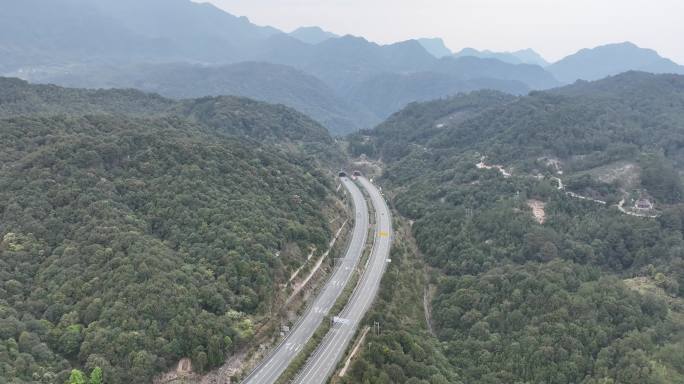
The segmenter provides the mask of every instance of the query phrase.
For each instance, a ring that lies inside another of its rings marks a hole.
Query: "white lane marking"
[[[284,348],[277,348],[282,351],[278,361],[274,360],[279,356],[273,356],[264,367],[270,367],[272,362],[276,364],[272,371],[266,372],[260,371],[253,377],[263,377],[262,373],[267,374],[266,381],[259,381],[262,382],[271,382],[285,369],[289,362],[288,353]],[[324,363],[328,370],[331,368],[330,364],[336,364],[336,360],[330,360],[328,355],[333,352],[338,355],[342,345],[346,345],[350,337],[349,332],[336,332],[330,341],[327,335],[322,344],[330,346],[330,343],[325,341],[337,342],[341,338],[344,343],[335,343],[332,347],[326,354]],[[353,242],[355,246],[364,245],[367,239],[367,232],[364,228],[369,215],[366,213],[357,227],[355,227],[353,239],[362,236],[362,241],[358,242]],[[306,332],[304,328],[306,322],[308,327],[309,326],[317,322],[316,316],[307,316],[308,317],[303,318],[293,331],[300,330],[299,333]],[[316,301],[319,303],[329,303],[330,299],[335,295],[336,287],[326,285],[326,289],[324,291],[324,295],[318,297],[328,299]],[[347,253],[345,260],[354,261],[358,262],[360,250],[350,246]],[[366,307],[368,302],[373,299],[366,297],[359,301],[357,296],[355,300],[360,302],[362,309]],[[296,345],[291,343],[290,348],[298,351],[302,348],[303,344]],[[356,189],[354,195],[355,202],[360,197],[356,194],[361,195],[360,199],[363,199],[360,190]],[[344,277],[343,280],[349,279],[349,274],[340,273],[335,275],[336,276]],[[356,312],[354,317],[355,321],[360,321],[362,315]],[[312,373],[317,373],[317,371],[305,373],[306,378]],[[379,220],[380,227],[384,227],[383,220]],[[388,208],[383,204],[382,208],[386,210]],[[329,312],[330,308],[325,308],[325,312]],[[298,332],[291,332],[291,336]],[[323,309],[323,304],[318,307]],[[367,206],[364,202],[363,206],[367,208]],[[352,183],[350,182],[345,180],[345,183]],[[351,305],[354,307],[358,307],[358,305]],[[382,247],[383,250],[388,247]],[[372,268],[374,271],[378,268]],[[358,211],[357,214],[362,215]],[[252,382],[251,378],[248,382]],[[296,339],[294,336],[291,338]]]
[[[346,312],[352,312],[353,317],[355,322],[360,321],[363,313],[367,311],[377,293],[379,286],[379,281],[378,277],[382,275],[385,267],[386,257],[380,257],[377,255],[389,255],[389,249],[388,243],[391,242],[391,237],[379,243],[374,253],[374,262],[370,263],[361,285],[365,287],[366,285],[370,284],[370,292],[366,291],[364,292],[373,294],[361,295],[352,297],[352,303]],[[302,373],[301,379],[298,382],[308,383],[311,375],[315,373],[327,373],[331,367],[330,364],[335,364],[337,360],[330,360],[328,355],[339,356],[342,346],[346,346],[349,342],[351,329],[338,331],[334,328],[335,332],[332,335],[332,339],[327,337],[324,340],[319,351]],[[391,226],[383,220],[379,220],[379,227],[386,230],[386,232],[391,233]],[[379,205],[385,210],[387,209],[386,205]],[[338,338],[342,338],[342,343],[337,342]],[[382,212],[380,216],[385,216]],[[380,203],[384,203],[381,199]]]

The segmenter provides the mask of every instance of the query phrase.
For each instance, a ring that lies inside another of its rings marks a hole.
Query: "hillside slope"
[[[394,113],[401,110],[411,103],[450,97],[459,93],[468,92],[484,89],[493,90],[519,95],[528,93],[530,89],[522,82],[513,80],[502,80],[491,78],[462,79],[461,77],[445,73],[431,72],[421,72],[412,74],[383,74],[372,77],[350,90],[346,98],[357,101],[376,113],[378,117],[387,118]]]
[[[72,68],[66,73],[35,73],[24,76],[33,83],[52,83],[70,87],[91,88],[133,88],[177,99],[228,95],[246,97],[258,100],[286,105],[308,115],[325,126],[334,134],[345,134],[364,128],[368,128],[379,121],[372,113],[357,105],[345,100],[321,80],[289,66],[255,62],[244,62],[235,64],[215,66],[201,66],[185,64],[154,64],[127,66],[80,66]]]
[[[257,326],[279,307],[289,275],[306,261],[310,248],[325,250],[331,237],[330,216],[344,214],[335,209],[331,182],[319,165],[334,158],[335,149],[325,128],[291,109],[238,98],[211,98],[175,102],[134,91],[104,91],[70,90],[3,79],[3,84],[15,84],[13,93],[5,86],[0,102],[0,142],[4,149],[0,157],[0,282],[0,376],[9,383],[65,382],[72,368],[90,369],[101,366],[107,383],[150,382],[153,376],[168,369],[184,357],[190,357],[197,373],[217,366],[238,349],[251,342]]]
[[[462,383],[539,382],[595,384],[600,383],[682,383],[684,379],[680,356],[684,351],[684,259],[679,251],[684,244],[681,132],[683,122],[684,76],[632,73],[522,97],[479,92],[448,99],[410,105],[373,130],[350,137],[353,154],[379,158],[386,166],[381,182],[400,213],[411,220],[411,230],[418,247],[417,255],[428,265],[425,287],[424,306],[431,312],[433,334],[408,322],[404,325],[391,305],[371,320],[392,323],[392,329],[370,339],[374,353],[362,353],[343,382],[416,381]],[[627,193],[655,200],[655,214],[639,216],[617,208],[618,200]],[[636,191],[630,191],[619,174],[610,181],[600,171],[617,164],[638,170]],[[422,366],[427,358],[447,358],[432,369]],[[412,268],[410,274],[398,272],[392,279],[402,281],[419,272]],[[397,249],[392,260],[405,258],[405,250]],[[386,297],[394,288],[387,276]],[[563,178],[563,189],[559,189],[558,178]]]
[[[651,147],[662,148],[667,156],[678,161],[682,159],[682,133],[679,128],[684,120],[684,77],[675,75],[654,75],[636,72],[632,72],[592,83],[575,85],[546,92],[536,92],[513,103],[493,109],[440,134],[434,138],[434,145],[446,147],[452,146],[476,149],[491,155],[495,161],[526,161],[549,155],[563,159],[600,153],[628,151],[630,146],[636,146],[640,151]]]
[[[332,144],[332,139],[325,128],[308,117],[294,110],[281,105],[274,105],[245,98],[228,96],[208,97],[197,99],[175,100],[167,99],[157,95],[129,89],[92,90],[88,89],[66,88],[50,85],[34,85],[18,79],[0,77],[0,118],[8,118],[22,116],[85,115],[123,115],[137,117],[176,117],[201,123],[205,130],[209,129],[216,133],[253,139],[273,144],[292,144],[299,145]]]

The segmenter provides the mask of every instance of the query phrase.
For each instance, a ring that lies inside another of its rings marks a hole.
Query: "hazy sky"
[[[684,64],[684,0],[208,0],[216,5],[235,15],[246,16],[256,24],[274,26],[288,32],[300,26],[317,25],[338,34],[355,34],[379,43],[389,43],[419,37],[442,37],[452,50],[468,47],[497,50],[515,50],[529,47],[538,51],[550,60],[555,60],[584,47],[592,47],[612,42],[631,41],[642,47],[653,48],[664,56]]]

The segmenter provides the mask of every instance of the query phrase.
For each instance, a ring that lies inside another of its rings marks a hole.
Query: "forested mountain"
[[[80,87],[127,87],[160,93],[170,97],[196,97],[226,95],[243,96],[287,105],[309,115],[337,134],[369,128],[412,101],[423,101],[477,89],[491,89],[518,94],[550,88],[579,79],[593,80],[627,70],[682,73],[682,67],[647,50],[625,43],[581,51],[545,68],[546,61],[530,49],[513,52],[478,51],[468,48],[452,56],[440,39],[418,39],[386,45],[375,44],[360,37],[335,35],[316,27],[303,27],[287,35],[276,28],[256,26],[243,17],[236,17],[209,4],[182,0],[108,1],[56,0],[46,4],[30,0],[9,4],[0,17],[0,74],[37,82]]]
[[[88,0],[87,3],[93,4],[103,13],[119,22],[126,28],[144,37],[169,41],[177,55],[186,55],[195,60],[208,61],[216,61],[235,60],[252,52],[255,46],[265,39],[282,32],[274,28],[254,25],[245,17],[237,17],[222,10],[207,2],[198,3],[185,0],[121,0],[117,1],[101,0]]]
[[[277,37],[273,38],[258,59],[294,66],[320,78],[336,90],[343,90],[375,74],[386,72],[393,72],[414,71],[428,66],[436,60],[415,40],[386,45],[380,45],[370,42],[363,38],[352,36],[345,36],[340,38],[330,39],[316,45],[288,42],[284,37]]]
[[[410,72],[386,72],[370,75],[363,81],[355,84],[347,82],[347,87],[341,91],[344,97],[366,107],[382,120],[412,102],[430,100],[454,95],[459,93],[485,89],[499,91],[519,95],[528,93],[532,89],[546,89],[558,85],[557,81],[540,67],[526,64],[512,65],[493,59],[482,59],[474,57],[465,57],[457,59],[446,57],[434,62],[420,71]]]
[[[490,108],[512,102],[517,98],[500,92],[488,91],[479,91],[448,98],[422,103],[413,103],[391,116],[384,122],[371,131],[365,131],[351,137],[351,152],[356,155],[363,153],[391,162],[396,161],[408,155],[414,146],[426,146],[437,135],[443,132],[447,124],[459,124]],[[370,136],[370,140],[365,139]]]
[[[0,173],[0,377],[11,383],[64,383],[72,368],[102,368],[107,383],[143,383],[177,363],[181,357],[190,357],[198,373],[222,364],[226,356],[252,340],[257,325],[282,301],[282,287],[292,272],[304,263],[310,248],[325,249],[331,237],[328,215],[342,215],[334,208],[330,181],[318,164],[335,161],[335,146],[323,127],[293,110],[245,99],[222,97],[176,102],[134,91],[93,91],[29,85],[19,80],[2,79],[0,86],[0,142],[3,146]]]
[[[547,89],[560,85],[554,77],[539,66],[527,64],[510,64],[496,59],[471,57],[463,57],[461,58],[444,58],[435,63],[431,70],[442,73],[446,73],[466,79],[479,79],[483,78],[492,79],[497,79],[521,82],[532,89]]]
[[[334,60],[333,55],[341,41],[330,40],[318,45],[332,45],[331,52],[311,54],[312,62],[307,62],[301,57],[284,60],[319,75],[324,81],[293,67],[262,62],[248,62],[217,66],[203,66],[184,64],[154,64],[123,66],[75,66],[64,72],[38,72],[23,74],[31,82],[50,83],[73,87],[102,88],[134,88],[157,93],[168,97],[181,98],[223,95],[237,95],[290,106],[314,118],[335,134],[343,134],[371,127],[412,101],[424,101],[479,89],[493,89],[514,94],[525,94],[531,89],[552,87],[558,83],[538,66],[506,64],[492,59],[465,58],[436,60],[430,56],[423,64],[416,64],[414,72],[408,67],[385,71],[390,62],[401,59],[418,45],[408,43],[410,48],[396,47],[377,58],[363,68],[364,74],[359,74],[353,69],[359,63],[345,57],[343,62],[325,63],[319,59]],[[350,57],[356,56],[356,60],[365,60],[364,55],[374,55],[375,46],[361,39],[348,37],[353,48],[347,47]],[[328,83],[336,83],[339,89],[333,89]],[[304,44],[296,41],[295,46]]]
[[[589,166],[592,156],[601,157],[610,154],[614,159],[627,158],[650,148],[663,150],[667,157],[680,163],[683,158],[681,125],[684,118],[684,77],[675,75],[652,75],[635,71],[593,83],[576,85],[547,92],[535,92],[507,105],[493,109],[463,123],[456,129],[449,129],[434,138],[435,146],[468,148],[479,150],[491,156],[494,161],[518,162],[532,161],[541,156],[552,156],[567,160],[567,167]],[[572,160],[578,160],[576,166]]]
[[[182,61],[222,64],[244,61],[261,61],[292,66],[319,78],[338,92],[378,74],[415,72],[429,70],[438,61],[418,41],[414,40],[387,45],[379,45],[358,37],[348,36],[338,37],[317,29],[302,29],[290,36],[272,28],[253,25],[245,18],[238,18],[207,4],[200,4],[185,0],[164,1],[160,0],[125,1],[115,2],[104,0],[58,0],[45,7],[31,1],[14,4],[1,16],[6,23],[0,24],[0,49],[9,54],[3,61],[5,73],[30,76],[35,72],[58,76],[70,72],[71,64],[105,64],[114,61],[119,65],[123,63],[150,63]],[[459,67],[458,71],[468,78],[493,76],[497,79],[511,80],[509,75],[503,78],[497,77],[497,73],[471,73],[472,68]],[[545,87],[547,74],[542,71],[541,78],[525,83],[532,88]],[[33,25],[31,34],[23,34],[22,26]],[[300,37],[307,33],[318,35],[308,39]],[[110,36],[120,36],[122,40],[110,41]],[[45,60],[28,55],[44,54]],[[50,15],[60,16],[50,20]]]
[[[243,17],[236,17],[211,5],[184,0],[132,0],[116,1],[56,0],[46,4],[29,0],[10,4],[0,17],[0,75],[22,78],[32,82],[91,88],[134,88],[176,98],[228,95],[241,96],[287,105],[309,115],[337,134],[370,128],[410,102],[428,100],[475,89],[492,88],[506,92],[525,93],[530,89],[547,89],[559,83],[539,66],[511,64],[492,59],[465,58],[456,60],[440,59],[427,51],[425,45],[448,53],[441,40],[412,40],[386,45],[375,44],[361,37],[333,35],[316,27],[301,28],[288,35],[273,28],[256,26]],[[400,84],[387,83],[388,78],[396,78]]]
[[[422,72],[408,75],[392,74],[380,75],[373,77],[351,90],[347,98],[357,100],[363,105],[377,113],[378,117],[387,117],[413,102],[431,100],[436,98],[453,96],[455,92],[468,92],[481,89],[494,89],[512,94],[525,94],[530,90],[523,83],[516,81],[497,80],[484,78],[463,80],[447,74],[431,72]]]
[[[407,114],[422,121],[420,130],[414,130],[414,135],[423,135],[424,144],[435,150],[454,149],[480,151],[496,163],[505,162],[517,167],[534,167],[538,157],[547,156],[563,159],[570,168],[590,165],[591,157],[612,154],[614,160],[628,158],[638,152],[652,148],[660,148],[668,158],[680,164],[683,158],[680,127],[684,117],[684,77],[676,75],[654,75],[641,72],[631,72],[591,83],[584,82],[543,92],[533,92],[528,96],[516,98],[498,94],[493,100],[485,99],[484,104],[487,108],[468,118],[460,117],[460,105],[480,102],[483,96],[493,93],[483,92],[421,104],[414,104],[393,116],[374,131],[380,133],[376,141],[383,157],[397,157],[392,152],[383,149],[387,142],[400,142],[407,146],[400,130]],[[433,127],[434,123],[440,125],[439,129]],[[501,105],[500,100],[508,101]]]
[[[244,98],[220,96],[176,101],[134,90],[91,90],[59,87],[50,85],[32,85],[22,80],[9,78],[0,78],[0,118],[25,116],[78,115],[122,115],[138,117],[177,117],[200,123],[205,128],[221,134],[248,138],[275,144],[301,144],[310,149],[318,144],[328,145],[333,141],[324,127],[304,115],[284,106],[267,104]]]
[[[584,49],[549,66],[548,70],[559,80],[565,83],[571,83],[578,79],[587,80],[595,80],[632,70],[659,73],[684,74],[684,66],[679,65],[668,59],[662,57],[654,50],[641,48],[632,43],[627,42],[616,44],[610,44],[590,49]]]
[[[26,115],[84,114],[123,114],[139,116],[162,114],[174,106],[175,102],[153,94],[148,94],[135,90],[116,90],[100,91],[64,88],[50,85],[32,85],[25,81],[13,78],[0,78],[0,117],[5,118]]]
[[[126,66],[84,66],[73,68],[63,74],[32,74],[25,76],[32,82],[44,83],[48,82],[70,87],[93,88],[133,88],[158,93],[164,96],[178,99],[228,95],[247,97],[272,103],[284,104],[310,116],[325,126],[334,134],[344,134],[370,127],[381,119],[357,103],[353,103],[340,96],[320,79],[288,66],[261,62],[244,62],[235,64],[215,66],[203,66],[187,64],[153,64]]]
[[[186,0],[126,0],[120,1],[56,0],[47,2],[36,0],[26,0],[7,3],[0,17],[0,47],[8,55],[3,55],[2,68],[8,71],[24,67],[49,66],[60,66],[75,62],[89,62],[104,63],[113,61],[122,62],[191,60],[196,61],[236,61],[249,56],[257,44],[264,39],[281,32],[272,28],[254,26],[247,19],[233,16],[209,4],[199,4]]]
[[[409,322],[400,298],[380,298],[383,308],[371,316],[391,329],[365,341],[372,345],[352,367],[345,383],[366,382],[514,383],[684,383],[684,260],[681,250],[684,246],[681,132],[684,122],[684,77],[633,72],[592,83],[582,83],[518,98],[494,92],[479,92],[431,102],[412,104],[374,129],[350,137],[352,152],[381,159],[386,166],[382,182],[399,211],[410,220],[421,259],[410,258],[410,253],[398,249],[393,257],[408,265],[389,272],[386,284],[410,281],[425,262],[429,271],[423,284],[432,286],[435,295],[417,295],[415,306],[425,297],[431,313],[430,324]],[[658,214],[640,217],[617,208],[618,200],[632,193],[655,200]],[[560,189],[554,177],[563,178],[565,191]],[[608,196],[601,202],[594,195]]]
[[[137,35],[123,26],[115,20],[107,17],[90,3],[67,0],[46,2],[38,0],[6,2],[0,15],[0,51],[2,55],[0,62],[0,71],[11,71],[28,66],[53,65],[62,65],[76,61],[120,60],[125,56],[131,60],[145,60],[160,55],[165,48],[165,43]]]
[[[178,104],[171,112],[207,127],[211,128],[218,133],[231,136],[246,137],[271,144],[278,145],[296,144],[313,145],[322,145],[321,150],[331,151],[326,147],[334,142],[324,127],[302,114],[282,105],[272,105],[248,99],[232,97],[207,97],[205,98],[187,100]]]
[[[332,384],[684,384],[684,66],[629,42],[584,49],[553,64],[531,49],[503,52],[466,48],[454,54],[439,37],[380,44],[358,35],[340,36],[317,27],[302,27],[288,33],[235,15],[202,0],[8,0],[0,8],[0,384],[114,384],[238,380],[276,344],[321,289],[319,284],[337,264],[354,218],[348,194],[335,177],[338,169],[359,170],[380,187],[393,213],[391,234],[371,227],[362,259],[376,236],[392,242],[390,258],[381,257],[383,282],[377,295],[359,298],[349,285],[341,295],[371,306],[359,328],[358,348],[350,349],[343,373],[329,377]],[[279,383],[301,366],[325,332],[346,322],[331,318],[344,299],[310,308],[312,317],[327,316],[306,345],[284,342],[282,351],[297,352]],[[188,357],[193,372],[166,381]],[[362,269],[352,271],[351,281],[363,281]],[[414,16],[422,18],[435,10],[427,6]],[[383,36],[402,36],[406,31],[391,30]],[[84,380],[80,371],[93,372],[93,380]],[[342,289],[337,278],[325,284]]]

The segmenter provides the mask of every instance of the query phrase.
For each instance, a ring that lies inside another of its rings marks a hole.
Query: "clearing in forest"
[[[528,206],[532,209],[533,216],[534,216],[538,223],[542,224],[545,222],[546,216],[545,209],[546,203],[538,200],[531,199],[527,201]]]

